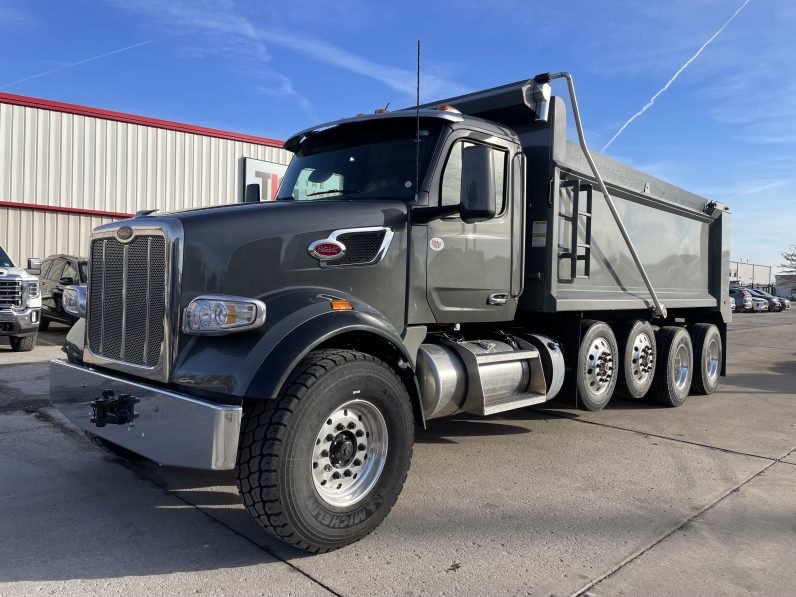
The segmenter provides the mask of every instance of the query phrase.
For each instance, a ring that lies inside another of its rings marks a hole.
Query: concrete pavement
[[[419,433],[409,479],[395,509],[377,531],[352,547],[313,557],[291,549],[262,533],[243,510],[230,473],[199,473],[142,463],[131,466],[96,449],[46,405],[46,369],[39,361],[7,365],[0,351],[0,501],[0,595],[27,595],[37,591],[138,595],[158,593],[263,594],[470,594],[712,595],[787,594],[796,584],[796,452],[796,310],[783,313],[738,315],[730,330],[729,375],[712,397],[691,396],[683,407],[669,410],[643,401],[614,400],[604,412],[594,413],[559,407],[509,412],[499,418],[460,417],[431,423],[428,431]]]

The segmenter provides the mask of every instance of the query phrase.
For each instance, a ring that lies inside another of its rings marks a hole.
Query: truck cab
[[[549,76],[405,110],[347,118],[299,132],[284,144],[294,155],[275,200],[143,216],[98,227],[91,237],[87,291],[73,314],[83,316],[66,337],[66,360],[51,365],[51,400],[75,423],[112,450],[132,452],[168,465],[236,470],[238,487],[249,512],[264,530],[306,551],[326,551],[354,542],[378,526],[398,497],[409,467],[415,425],[461,412],[486,416],[560,399],[594,411],[605,407],[615,392],[638,399],[647,395],[669,406],[681,405],[690,392],[713,393],[723,372],[728,305],[729,209],[598,155],[603,181],[581,135],[581,147],[567,142],[564,100],[544,94]]]

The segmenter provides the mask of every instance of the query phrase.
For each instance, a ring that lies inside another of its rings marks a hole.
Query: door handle
[[[505,305],[508,301],[509,296],[508,293],[494,293],[488,296],[487,303],[489,305],[493,305],[500,306]]]

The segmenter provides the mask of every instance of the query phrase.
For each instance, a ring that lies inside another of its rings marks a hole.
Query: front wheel
[[[236,469],[238,487],[248,511],[263,529],[291,545],[312,552],[325,552],[357,541],[375,529],[386,517],[401,492],[411,461],[414,427],[410,398],[401,380],[387,364],[367,354],[349,350],[319,350],[311,353],[299,364],[274,400],[253,402],[245,409]]]
[[[13,352],[25,352],[32,351],[36,344],[37,334],[33,334],[25,337],[15,337],[13,336],[9,338],[10,345]]]

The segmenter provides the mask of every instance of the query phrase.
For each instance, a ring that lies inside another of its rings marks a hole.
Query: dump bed
[[[528,97],[533,82],[527,81],[445,100],[466,114],[495,121],[513,128],[520,138],[526,158],[526,192],[525,279],[519,309],[540,312],[583,311],[603,311],[652,308],[653,302],[579,145],[567,141],[565,101],[553,96],[547,122],[533,122],[533,103]],[[726,321],[731,317],[728,301],[729,243],[729,211],[726,207],[603,156],[591,152],[659,299],[675,316],[678,309],[704,308],[720,311]]]

